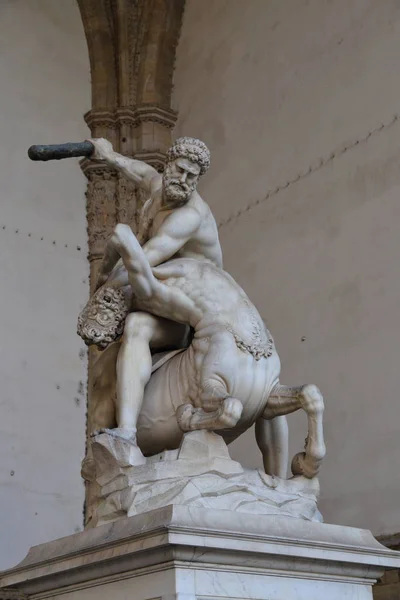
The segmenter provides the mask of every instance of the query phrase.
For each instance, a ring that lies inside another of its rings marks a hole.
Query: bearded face
[[[111,343],[119,339],[123,332],[125,319],[129,311],[129,301],[122,289],[118,289],[104,286],[97,291],[91,298],[79,316],[78,321],[78,333],[87,345],[95,344],[100,349],[104,349]]]
[[[185,204],[189,199],[196,188],[200,173],[200,169],[199,165],[185,158],[178,158],[167,162],[163,176],[163,188],[164,196],[167,202],[175,206]]]

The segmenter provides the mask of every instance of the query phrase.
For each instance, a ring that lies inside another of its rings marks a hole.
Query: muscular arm
[[[201,220],[201,216],[199,212],[191,207],[183,207],[176,210],[170,214],[161,226],[157,233],[143,247],[144,251],[151,267],[159,265],[178,253],[181,249],[194,234],[200,226]]]
[[[153,167],[142,161],[127,157],[114,152],[106,158],[105,162],[110,166],[124,174],[127,178],[132,180],[140,187],[147,190],[150,190],[150,183],[153,178],[159,174],[157,172]]]
[[[124,156],[114,151],[110,142],[103,138],[97,138],[88,140],[94,145],[94,151],[90,159],[97,161],[101,160],[111,167],[123,173],[127,178],[132,180],[140,187],[149,190],[151,181],[155,176],[159,176],[156,170],[145,162]]]
[[[99,289],[107,280],[110,274],[120,259],[120,254],[116,248],[115,243],[115,239],[113,235],[107,240],[105,247],[103,256],[100,264],[96,283],[95,290]]]
[[[184,207],[173,211],[164,222],[155,236],[150,239],[142,248],[151,267],[156,266],[166,261],[178,252],[192,236],[197,230],[201,221],[201,216],[196,210],[190,207]],[[115,233],[107,240],[96,283],[96,289],[103,285],[120,258],[121,254],[117,242],[117,237]]]
[[[201,318],[201,313],[190,298],[181,289],[175,289],[158,281],[154,275],[142,248],[128,225],[118,224],[115,229],[113,236],[114,244],[126,268],[131,286],[136,298],[137,306],[154,314],[185,324],[191,324]]]

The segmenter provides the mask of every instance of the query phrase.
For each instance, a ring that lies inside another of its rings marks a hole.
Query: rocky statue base
[[[0,598],[19,593],[33,595],[34,599],[72,600],[205,600],[372,600],[372,585],[386,568],[400,568],[400,554],[382,547],[368,531],[318,523],[293,518],[172,505],[111,523],[32,548],[26,559],[16,567],[2,574],[0,584],[7,592],[0,590]]]
[[[168,505],[181,505],[212,510],[227,510],[243,513],[286,516],[311,521],[322,521],[321,516],[317,508],[319,486],[317,478],[311,480],[301,476],[285,480],[267,475],[261,470],[247,470],[231,459],[226,444],[220,435],[206,431],[193,431],[185,435],[179,449],[162,453],[147,459],[144,465],[134,466],[132,456],[136,456],[129,442],[105,432],[91,439],[88,455],[83,464],[82,474],[91,486],[88,528],[105,524],[125,516],[129,517]]]

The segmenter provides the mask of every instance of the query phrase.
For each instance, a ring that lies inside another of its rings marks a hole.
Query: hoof
[[[137,445],[136,438],[136,429],[120,428],[116,428],[112,429],[108,428],[103,428],[94,432],[89,436],[92,438],[96,437],[102,434],[106,434],[114,438],[121,439],[134,445]]]
[[[311,479],[318,474],[321,461],[313,460],[307,457],[305,453],[299,453],[294,456],[291,465],[291,471],[294,476],[299,475],[303,476],[309,479]]]
[[[190,404],[186,404],[178,407],[176,413],[177,421],[179,426],[182,431],[187,432],[192,430],[191,425],[191,421],[194,411],[194,407]]]

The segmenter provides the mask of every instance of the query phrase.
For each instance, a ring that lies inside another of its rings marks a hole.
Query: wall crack
[[[245,206],[239,209],[229,217],[218,222],[218,228],[221,228],[237,219],[243,214],[250,211],[254,208],[260,205],[283,190],[288,188],[301,180],[318,171],[338,157],[359,145],[359,144],[367,142],[370,137],[394,125],[399,119],[399,115],[395,114],[389,121],[369,131],[366,135],[335,150],[325,157],[321,157],[315,164],[310,166],[285,182],[268,191],[265,196],[255,201],[249,203]]]

